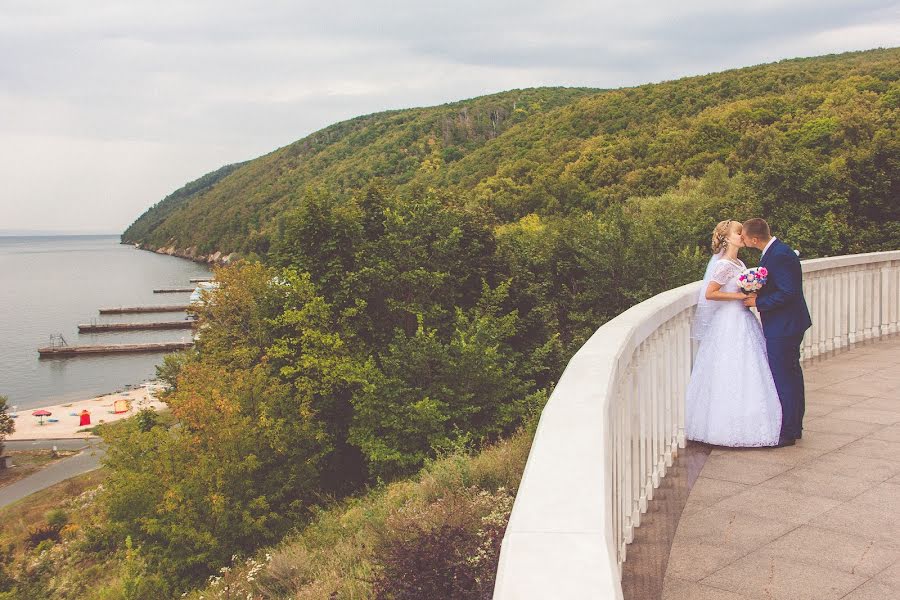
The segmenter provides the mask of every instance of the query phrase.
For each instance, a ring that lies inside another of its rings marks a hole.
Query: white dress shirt
[[[772,244],[777,238],[774,235],[769,241],[762,251],[760,259],[764,256],[766,252]]]

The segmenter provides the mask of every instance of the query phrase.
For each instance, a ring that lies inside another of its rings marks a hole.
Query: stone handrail
[[[689,330],[700,284],[696,282],[659,294],[633,307],[599,328],[570,360],[541,415],[502,546],[494,594],[496,600],[597,599],[622,599],[620,573],[633,533],[679,448],[684,446],[684,398],[694,354]],[[884,335],[897,334],[900,306],[900,250],[803,261],[804,291],[815,324],[806,334],[801,350],[804,360]]]

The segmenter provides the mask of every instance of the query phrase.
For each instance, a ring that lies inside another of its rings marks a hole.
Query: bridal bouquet
[[[765,284],[767,280],[768,272],[765,267],[758,267],[754,268],[749,268],[742,271],[738,278],[738,285],[743,293],[748,294],[758,292]]]

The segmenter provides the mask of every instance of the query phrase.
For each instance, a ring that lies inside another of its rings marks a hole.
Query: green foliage
[[[354,418],[349,440],[362,449],[372,474],[388,479],[414,471],[438,448],[450,446],[461,436],[474,437],[479,445],[513,429],[533,408],[534,397],[528,395],[535,382],[523,380],[522,357],[508,344],[516,331],[517,313],[503,311],[502,305],[508,294],[508,282],[493,290],[485,286],[479,304],[467,313],[457,308],[453,331],[449,340],[442,340],[436,329],[426,327],[420,314],[417,330],[411,337],[400,331],[380,356],[380,373],[353,398]]]
[[[12,434],[15,430],[15,422],[13,418],[8,415],[8,399],[4,396],[0,395],[0,456],[3,455],[4,444],[3,443],[7,435]]]
[[[53,509],[47,513],[46,518],[47,524],[51,527],[61,530],[69,521],[69,516],[64,509]]]
[[[143,408],[135,416],[136,423],[139,430],[144,433],[148,432],[157,424],[158,420],[157,414],[155,410],[150,408]]]
[[[180,591],[311,520],[322,503],[432,467],[430,489],[467,488],[477,476],[471,468],[440,462],[440,456],[476,451],[535,420],[569,358],[601,324],[656,293],[697,279],[707,263],[711,229],[721,219],[763,216],[806,257],[897,247],[900,237],[896,84],[899,49],[791,61],[623,90],[519,90],[430,109],[381,113],[338,124],[187,191],[135,225],[145,244],[237,251],[260,258],[216,270],[219,288],[204,293],[196,350],[167,358],[159,369],[174,424],[142,417],[105,431],[109,477],[103,497],[108,523],[85,534],[85,544],[131,553],[132,571],[121,576],[120,596],[130,589]],[[476,581],[460,560],[471,557],[477,527],[446,517],[374,545],[383,549],[377,588],[384,597],[405,597],[423,586],[443,594]],[[518,481],[519,472],[496,477]],[[293,592],[305,587],[291,576]]]
[[[416,600],[422,598],[488,599],[492,597],[501,543],[513,500],[503,489],[494,494],[473,487],[457,490],[424,506],[411,506],[409,510],[391,515],[378,540],[375,554],[376,574],[372,587],[372,597],[383,600]]]
[[[747,173],[765,216],[783,234],[795,221],[833,219],[854,229],[856,239],[821,244],[804,239],[804,255],[852,251],[861,245],[896,246],[898,238],[897,115],[899,49],[894,48],[794,60],[612,91],[552,88],[513,91],[437,107],[380,113],[339,123],[242,166],[137,235],[127,237],[154,247],[168,245],[266,254],[267,244],[278,235],[279,219],[296,206],[303,210],[305,190],[329,189],[339,201],[355,196],[374,180],[411,198],[430,188],[446,190],[489,210],[504,223],[529,215],[566,215],[575,210],[599,213],[634,196],[657,196],[674,187],[683,176],[700,177],[709,165],[720,161],[732,174]],[[138,223],[152,221],[148,212]]]
[[[243,165],[243,162],[222,167],[191,182],[169,195],[146,211],[143,215],[122,234],[122,241],[128,243],[134,243],[142,239],[153,231],[172,215],[176,213],[193,199],[207,191],[222,179]]]
[[[28,530],[26,543],[27,547],[35,550],[39,554],[41,550],[48,548],[53,543],[59,541],[60,537],[60,528],[47,524],[37,524]]]
[[[410,183],[427,186],[439,179],[443,170],[510,129],[527,122],[530,117],[569,103],[597,91],[585,88],[538,88],[510,91],[435,107],[391,111],[359,117],[330,126],[290,145],[243,164],[202,192],[191,195],[174,209],[148,211],[123,236],[123,240],[158,247],[174,244],[179,248],[194,248],[203,254],[218,250],[237,250],[264,255],[279,216],[298,206],[306,190],[323,188],[350,193],[363,188],[373,180],[384,179],[391,185]]]

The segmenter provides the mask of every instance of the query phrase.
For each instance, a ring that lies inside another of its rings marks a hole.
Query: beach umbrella
[[[40,425],[43,425],[43,417],[47,416],[51,416],[52,414],[51,412],[43,409],[42,409],[35,411],[31,414],[34,416],[38,416],[40,419]]]

